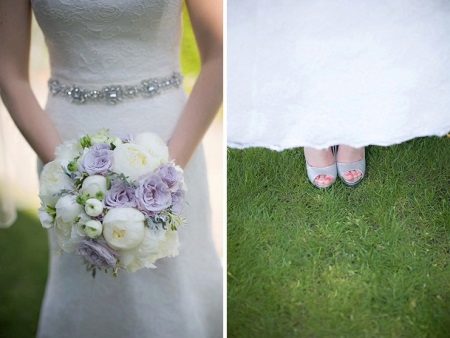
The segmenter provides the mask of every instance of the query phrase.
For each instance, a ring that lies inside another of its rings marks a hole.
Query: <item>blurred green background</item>
[[[48,265],[47,231],[42,228],[37,217],[36,210],[19,210],[17,221],[8,229],[0,229],[0,247],[2,251],[0,258],[0,338],[35,337],[41,303],[45,287]],[[192,86],[200,68],[200,62],[198,52],[186,8],[183,8],[183,31],[181,63],[187,86]],[[32,57],[40,58],[46,53],[32,46]],[[39,30],[38,26],[33,22],[33,33]]]

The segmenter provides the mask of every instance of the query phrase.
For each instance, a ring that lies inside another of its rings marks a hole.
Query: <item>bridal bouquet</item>
[[[178,255],[178,237],[177,228],[185,222],[180,214],[184,203],[185,187],[182,168],[169,161],[168,147],[160,137],[151,133],[143,133],[121,139],[104,129],[93,135],[85,135],[77,140],[66,141],[56,149],[56,159],[44,166],[40,176],[40,191],[41,207],[39,211],[40,219],[43,227],[54,231],[59,247],[65,252],[74,253],[83,257],[94,277],[97,269],[112,271],[115,276],[120,269],[135,271],[142,268],[154,268],[155,261],[164,257],[172,257]]]

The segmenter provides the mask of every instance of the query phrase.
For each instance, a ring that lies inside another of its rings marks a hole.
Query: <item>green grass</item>
[[[317,190],[307,181],[302,149],[295,149],[279,153],[265,149],[229,150],[228,155],[228,333],[230,337],[450,337],[450,185],[450,139],[425,138],[390,147],[370,147],[367,152],[368,169],[366,178],[358,188],[349,188],[338,182],[327,191]]]
[[[43,230],[34,212],[22,212],[18,213],[18,219],[12,227],[4,230],[0,230],[0,246],[1,250],[0,261],[0,337],[4,338],[27,337],[33,337],[37,328],[40,306],[45,287],[48,265],[47,232]]]

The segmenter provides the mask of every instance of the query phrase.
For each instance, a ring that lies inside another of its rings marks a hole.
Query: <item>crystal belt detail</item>
[[[51,78],[48,82],[49,89],[53,96],[57,95],[71,99],[71,103],[83,104],[93,102],[99,102],[111,104],[116,104],[120,102],[124,99],[134,98],[139,96],[146,97],[153,97],[160,94],[167,89],[180,87],[183,79],[181,73],[175,72],[170,76],[166,77],[152,78],[143,80],[137,85],[109,85],[105,86],[100,89],[89,89],[73,85],[62,84],[58,80]]]

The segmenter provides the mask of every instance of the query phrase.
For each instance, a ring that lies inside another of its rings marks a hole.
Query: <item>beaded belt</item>
[[[88,89],[73,85],[61,84],[58,80],[51,78],[48,82],[49,89],[53,96],[57,95],[71,99],[71,103],[83,104],[91,102],[99,102],[111,104],[116,104],[125,99],[134,98],[139,96],[146,97],[153,97],[160,94],[164,91],[171,88],[178,88],[182,82],[182,75],[175,71],[171,76],[167,77],[152,78],[143,80],[137,85],[109,85],[99,89]]]

